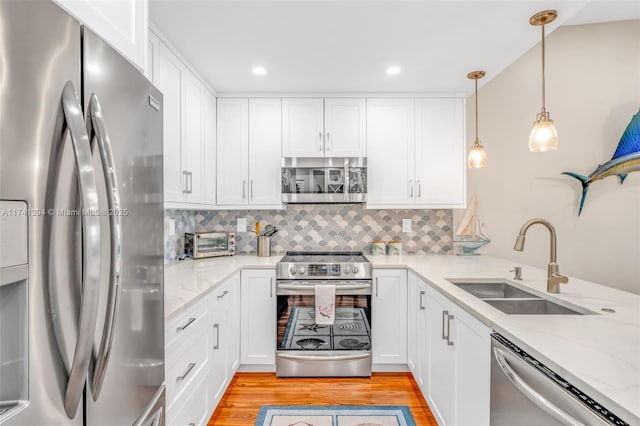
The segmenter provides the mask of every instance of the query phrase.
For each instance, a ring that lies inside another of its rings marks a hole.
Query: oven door
[[[367,377],[371,375],[371,296],[372,284],[370,280],[352,280],[346,281],[317,280],[299,281],[279,280],[276,287],[277,301],[276,374],[280,377],[335,377],[350,376]],[[315,323],[315,286],[331,284],[336,286],[335,313],[334,325],[320,325]]]

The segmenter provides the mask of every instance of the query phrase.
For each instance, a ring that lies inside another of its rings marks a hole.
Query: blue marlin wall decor
[[[578,215],[582,214],[581,213],[590,184],[600,179],[610,176],[618,175],[621,185],[629,173],[636,171],[640,171],[640,111],[632,117],[621,138],[612,159],[603,164],[599,165],[589,176],[585,176],[571,172],[563,172],[562,174],[571,176],[579,180],[582,185],[582,196],[580,202]]]

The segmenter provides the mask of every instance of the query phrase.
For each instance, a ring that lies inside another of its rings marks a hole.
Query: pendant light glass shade
[[[487,156],[486,152],[483,147],[480,143],[478,139],[476,139],[469,153],[468,158],[468,168],[481,168],[487,166]]]
[[[556,10],[546,10],[533,15],[530,19],[530,24],[536,26],[541,26],[542,40],[541,46],[542,54],[542,105],[541,112],[537,114],[534,126],[529,137],[529,150],[532,152],[538,152],[553,151],[557,149],[558,145],[558,134],[548,112],[546,110],[545,103],[546,99],[545,94],[545,24],[552,22],[557,16]]]
[[[483,147],[478,138],[478,101],[477,80],[485,76],[485,71],[473,71],[467,75],[467,78],[474,80],[475,84],[475,138],[474,143],[468,155],[468,168],[482,168],[487,166],[487,155]]]

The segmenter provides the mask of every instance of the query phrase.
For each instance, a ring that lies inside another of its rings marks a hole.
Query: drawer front
[[[185,339],[194,334],[199,327],[205,327],[207,315],[207,303],[206,298],[202,298],[201,300],[184,312],[167,322],[165,329],[165,344],[167,349],[175,345],[182,346]]]
[[[179,395],[193,383],[197,382],[196,377],[206,376],[208,356],[208,348],[207,327],[199,327],[198,332],[191,337],[183,346],[176,346],[166,353],[166,357],[167,368],[165,377],[167,392],[167,405],[171,406]]]
[[[209,398],[206,377],[198,382],[191,393],[185,392],[174,407],[169,409],[168,416],[168,426],[206,426],[209,416],[207,404]]]

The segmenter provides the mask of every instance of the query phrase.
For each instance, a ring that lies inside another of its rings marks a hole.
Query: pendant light
[[[536,119],[529,138],[529,148],[531,152],[537,152],[552,151],[557,149],[558,138],[558,134],[548,112],[545,107],[545,25],[555,20],[557,13],[555,10],[546,10],[533,15],[530,19],[530,24],[536,26],[541,26],[542,32],[542,107],[541,112],[536,115]]]
[[[475,81],[475,139],[468,156],[468,168],[481,168],[487,166],[487,155],[483,147],[478,138],[478,80],[486,75],[484,71],[473,71],[466,76],[466,77]]]

